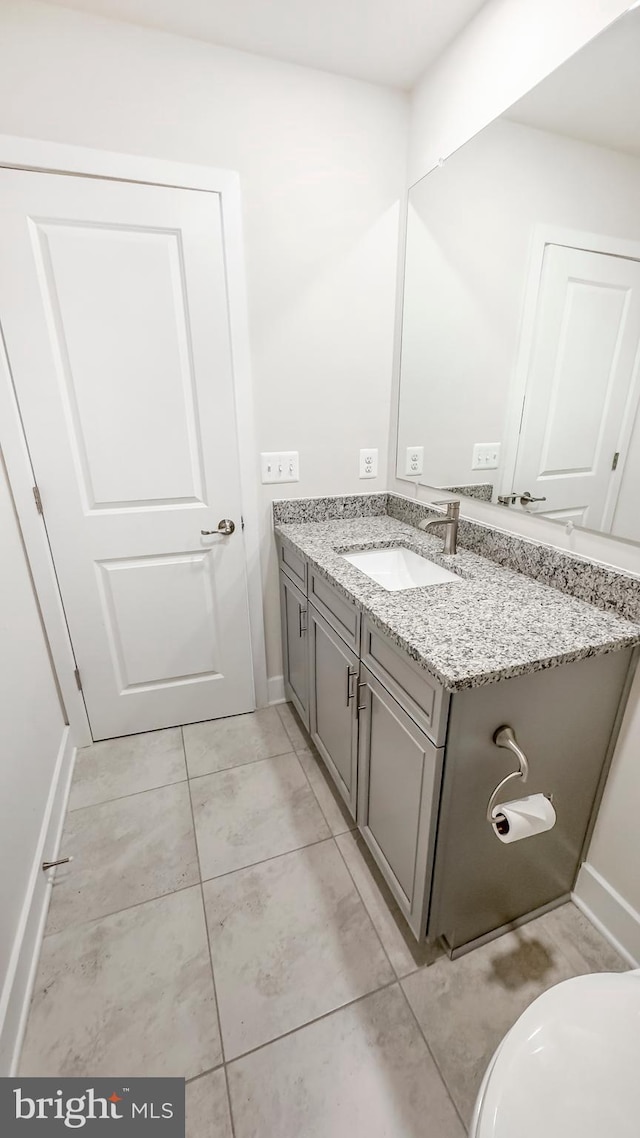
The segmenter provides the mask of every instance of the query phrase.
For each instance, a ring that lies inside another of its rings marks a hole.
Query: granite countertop
[[[371,619],[372,623],[449,690],[458,691],[639,644],[640,626],[515,572],[462,548],[454,557],[442,555],[442,536],[424,534],[415,527],[385,515],[341,520],[276,524],[276,534],[304,557],[329,582]],[[393,592],[385,589],[341,557],[340,553],[355,549],[390,547],[403,544],[461,576],[461,582],[414,588]]]

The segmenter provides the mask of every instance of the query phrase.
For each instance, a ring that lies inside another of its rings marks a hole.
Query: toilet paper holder
[[[497,800],[504,788],[514,780],[519,779],[526,783],[529,773],[529,765],[526,755],[518,743],[513,729],[508,725],[503,725],[494,732],[493,741],[496,746],[510,750],[517,757],[519,769],[510,773],[501,780],[492,793],[487,806],[487,819],[490,824],[494,824],[493,810],[497,804]]]

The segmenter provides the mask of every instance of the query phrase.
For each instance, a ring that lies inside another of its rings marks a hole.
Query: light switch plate
[[[497,469],[499,466],[501,443],[478,443],[473,446],[472,470],[482,470]]]
[[[405,475],[410,476],[420,476],[423,472],[424,450],[423,446],[406,447],[405,466]]]
[[[261,480],[263,484],[293,482],[299,481],[299,452],[264,452],[260,454],[261,462]]]
[[[378,471],[378,448],[360,449],[359,478],[372,478],[377,477]]]

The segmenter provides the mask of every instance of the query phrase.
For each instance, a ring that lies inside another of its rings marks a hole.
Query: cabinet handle
[[[355,693],[352,688],[351,681],[352,679],[357,677],[357,671],[352,671],[350,665],[347,666],[346,685],[346,706],[349,707],[351,701],[354,697]]]
[[[357,686],[358,692],[358,701],[360,696],[360,689],[369,687],[366,682],[358,682]],[[366,710],[366,703],[361,706],[358,702],[356,710],[359,712]]]
[[[308,631],[306,618],[307,616],[307,609],[301,605],[299,607],[299,637],[301,638]]]

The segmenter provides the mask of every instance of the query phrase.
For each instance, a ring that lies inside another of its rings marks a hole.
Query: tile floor
[[[299,722],[287,704],[248,715],[95,744],[78,755],[62,850],[74,863],[57,874],[21,1062],[22,1075],[183,1075],[187,1080],[187,1138],[457,1138],[464,1138],[479,1083],[494,1048],[523,1009],[544,989],[572,975],[597,970],[622,970],[627,966],[573,906],[568,905],[451,963],[435,946],[416,946]]]

